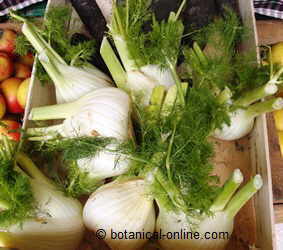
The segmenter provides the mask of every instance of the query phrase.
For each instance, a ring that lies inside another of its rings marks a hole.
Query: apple
[[[27,55],[21,56],[18,58],[18,62],[19,62],[28,66],[32,67],[34,61],[34,57],[32,53],[30,51],[29,53],[25,54]]]
[[[31,71],[30,67],[24,64],[20,63],[15,63],[14,66],[15,72],[14,76],[18,78],[27,78],[31,76]]]
[[[2,94],[0,94],[0,119],[3,118],[4,114],[5,116],[6,109],[6,105],[5,100]]]
[[[17,100],[19,104],[20,104],[22,108],[26,108],[25,107],[27,99],[28,92],[30,83],[30,78],[28,78],[24,80],[20,85],[17,92]]]
[[[6,100],[7,108],[10,113],[15,113],[15,114],[24,112],[24,110],[18,102],[17,97],[17,92],[20,85],[22,81],[22,79],[14,77],[13,77],[5,80],[1,83],[0,88]]]
[[[11,139],[17,141],[19,141],[21,135],[19,129],[21,128],[21,124],[18,122],[11,120],[0,120],[0,134],[6,135]]]
[[[3,51],[10,54],[14,54],[13,53],[15,49],[16,37],[17,35],[15,31],[8,29],[2,29],[4,30],[0,30],[0,51]]]
[[[0,52],[0,81],[2,81],[10,77],[13,73],[13,64],[12,60],[6,53],[2,52]]]

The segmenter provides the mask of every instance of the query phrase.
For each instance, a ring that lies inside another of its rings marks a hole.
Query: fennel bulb
[[[117,86],[129,92],[134,99],[136,103],[142,106],[148,106],[151,96],[152,90],[161,85],[167,90],[173,85],[180,82],[175,68],[180,48],[183,31],[184,28],[182,22],[177,20],[186,1],[183,1],[177,13],[170,13],[169,19],[163,22],[158,22],[155,17],[154,13],[149,11],[150,1],[132,1],[126,1],[125,6],[118,2],[113,2],[111,20],[108,25],[109,31],[122,63],[120,63],[106,37],[104,38],[101,47],[100,52]],[[152,18],[151,28],[151,32],[146,32],[141,28]]]
[[[128,91],[129,90],[133,97],[136,98],[136,102],[140,102],[145,105],[148,105],[154,88],[161,85],[165,87],[166,91],[171,87],[169,86],[175,85],[175,81],[170,70],[168,69],[162,69],[157,65],[146,65],[141,67],[139,71],[133,70],[127,72],[127,79],[125,87]]]
[[[159,244],[166,250],[184,249],[193,250],[224,250],[233,231],[234,219],[235,216],[246,202],[260,189],[263,183],[261,178],[258,174],[251,180],[239,191],[233,196],[243,179],[241,172],[239,170],[235,170],[231,178],[226,183],[222,191],[216,199],[210,210],[214,214],[210,215],[203,215],[199,214],[196,218],[188,216],[183,212],[179,211],[168,211],[162,207],[160,207],[160,212],[157,219],[156,226],[157,231],[162,230],[163,234],[168,234],[170,232],[176,232],[178,233],[175,239],[165,239],[159,240]],[[190,233],[197,232],[196,236],[192,237]]]
[[[63,137],[94,136],[99,136],[112,137],[121,140],[128,138],[128,131],[130,108],[130,101],[128,95],[120,89],[108,87],[110,88],[103,88],[95,90],[83,96],[74,102],[33,108],[30,113],[29,118],[31,120],[42,120],[65,119],[62,124],[43,128],[38,128],[27,130],[31,132],[43,132],[54,131],[58,133]]]
[[[230,113],[230,125],[224,124],[221,129],[216,129],[213,133],[213,137],[224,140],[234,140],[239,139],[249,134],[253,127],[255,119],[257,116],[263,113],[270,112],[274,110],[279,110],[283,108],[283,98],[276,98],[268,101],[258,103],[252,105],[246,109],[238,109],[235,111]]]
[[[76,165],[81,173],[86,173],[91,180],[100,181],[106,178],[116,176],[126,172],[128,170],[129,160],[126,156],[115,152],[120,143],[121,143],[129,138],[130,100],[126,93],[119,89],[110,87],[95,90],[72,103],[58,104],[45,107],[40,107],[32,109],[29,119],[34,120],[40,120],[65,118],[62,124],[43,128],[36,128],[28,129],[28,133],[40,136],[31,137],[30,140],[51,140],[59,134],[62,138],[73,138],[87,136],[92,136],[104,138],[112,138],[116,140],[108,144],[98,152],[89,157],[82,157],[76,160]]]
[[[193,63],[188,62],[188,65],[193,74],[197,75],[196,84],[207,84],[212,89],[214,94],[220,103],[226,106],[226,111],[230,118],[230,123],[223,124],[215,130],[212,134],[216,138],[224,140],[235,140],[245,136],[251,131],[256,117],[262,114],[283,108],[283,102],[282,98],[278,98],[264,99],[267,97],[274,95],[278,90],[279,78],[283,72],[283,68],[279,70],[276,74],[271,75],[269,80],[261,86],[246,90],[250,86],[245,86],[249,81],[242,83],[245,88],[241,86],[238,88],[243,88],[239,94],[235,89],[232,91],[227,83],[229,80],[224,77],[219,73],[214,71],[213,64],[217,70],[217,65],[221,70],[224,66],[231,69],[230,74],[241,74],[241,72],[236,71],[238,65],[234,66],[228,59],[232,59],[226,55],[229,58],[215,56],[213,57],[206,56],[196,42],[187,54],[187,60],[193,61]],[[218,80],[224,85],[223,89],[213,83]],[[255,72],[254,78],[259,77],[260,73]],[[225,27],[225,23],[223,22],[223,26]],[[248,73],[251,69],[247,69]],[[224,58],[222,63],[221,58]],[[245,74],[243,78],[247,77]],[[234,96],[236,92],[237,97]],[[258,70],[257,68],[252,70]]]
[[[152,198],[146,193],[146,186],[144,180],[140,179],[135,179],[131,180],[121,181],[118,180],[102,186],[91,195],[85,205],[83,212],[83,219],[87,228],[95,232],[100,229],[106,230],[106,238],[104,239],[111,249],[120,250],[130,249],[132,250],[141,248],[145,244],[147,240],[146,238],[130,237],[130,233],[153,233],[155,225],[155,212]],[[126,237],[114,238],[120,232],[127,232],[128,236]]]
[[[233,230],[233,220],[229,219],[224,212],[218,212],[211,217],[207,217],[200,222],[194,229],[190,223],[188,223],[188,219],[186,215],[182,212],[178,214],[173,212],[169,212],[164,209],[161,209],[158,216],[157,220],[156,231],[162,231],[165,235],[167,234],[176,232],[180,234],[176,234],[176,239],[165,239],[158,241],[164,250],[175,250],[179,249],[194,250],[218,250],[225,249],[226,244],[227,246],[228,239],[205,239],[205,232],[207,237],[211,237],[212,235],[207,233],[226,232],[230,236]],[[189,238],[191,232],[196,232],[200,234],[200,238],[193,239]],[[184,237],[188,237],[187,239]]]
[[[41,250],[75,250],[81,242],[84,231],[84,226],[82,220],[82,205],[76,200],[66,197],[65,194],[57,189],[39,181],[31,180],[32,189],[38,209],[38,212],[35,218],[25,220],[21,225],[13,225],[7,228],[0,228],[0,246],[18,248],[24,250],[32,250],[36,249]]]
[[[36,26],[24,18],[21,17],[11,12],[11,16],[20,21],[24,23],[22,27],[22,31],[23,33],[39,55],[38,58],[41,63],[48,74],[54,83],[56,92],[57,103],[64,103],[74,101],[83,95],[84,95],[97,88],[106,87],[111,85],[111,79],[103,73],[96,69],[91,68],[88,64],[81,67],[77,67],[67,64],[59,54],[52,48],[48,42],[46,42],[38,30]]]
[[[6,174],[1,176],[1,199],[3,199],[3,191],[5,195],[5,189],[9,189],[7,197],[0,204],[1,208],[0,243],[0,247],[11,247],[26,250],[32,250],[36,249],[43,250],[75,250],[78,246],[83,236],[84,231],[84,227],[82,219],[82,205],[76,200],[66,196],[61,190],[39,171],[32,161],[24,154],[18,152],[12,153],[11,150],[13,145],[4,138],[5,149],[1,148],[1,164],[8,160],[10,169],[6,169]],[[11,174],[8,181],[11,182],[13,178],[16,180],[15,187],[21,181],[26,180],[29,185],[25,185],[25,190],[13,190],[12,187],[6,186],[5,178],[7,178]],[[19,192],[28,192],[32,200],[23,199]],[[33,204],[27,204],[29,209],[23,213],[20,208],[26,206],[25,201]],[[14,166],[14,159],[21,168],[16,165],[14,171],[10,168]],[[8,217],[3,225],[3,217]],[[20,220],[15,222],[14,217]],[[12,214],[9,215],[10,210]]]

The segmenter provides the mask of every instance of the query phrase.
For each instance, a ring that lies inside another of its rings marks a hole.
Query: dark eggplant
[[[205,26],[218,14],[216,5],[215,0],[188,0],[181,14],[181,18],[185,26],[184,34],[189,33],[193,30],[198,29]],[[176,12],[181,4],[183,0],[178,0],[174,1],[170,0],[154,0],[152,6],[152,8],[158,20],[167,19],[171,11]],[[183,42],[186,43],[191,43],[190,37],[186,37]]]
[[[215,0],[216,2],[216,4],[219,14],[223,13],[225,7],[227,7],[232,9],[236,11],[238,11],[238,5],[237,0]]]
[[[152,3],[151,7],[154,12],[157,19],[158,20],[162,20],[167,19],[171,11],[177,11],[178,8],[181,2],[181,1],[160,0],[156,0]]]
[[[89,32],[92,36],[97,42],[99,48],[102,41],[105,32],[107,28],[106,26],[106,22],[102,14],[102,13],[97,5],[95,0],[71,0],[72,5],[75,9]]]
[[[181,17],[185,24],[187,30],[192,27],[197,29],[206,25],[211,21],[213,17],[217,15],[217,10],[215,0],[189,0],[186,4],[184,9],[181,14]],[[176,12],[183,0],[178,0],[174,1],[170,0],[154,0],[152,6],[152,7],[158,20],[166,19],[171,11]]]

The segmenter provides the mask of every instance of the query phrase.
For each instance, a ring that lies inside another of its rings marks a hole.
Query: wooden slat
[[[17,32],[20,32],[21,31],[21,27],[22,25],[18,23],[15,23],[7,22],[5,23],[0,23],[0,29],[11,29]]]
[[[258,37],[259,45],[268,45],[283,41],[283,21],[279,20],[260,20],[256,22],[258,33]]]
[[[264,184],[262,188],[254,197],[254,202],[256,214],[257,234],[256,246],[264,250],[270,249],[276,250],[276,244],[274,222],[273,199],[272,188],[271,165],[270,167],[269,149],[267,128],[266,121],[266,116],[264,115],[258,117],[256,121],[255,126],[251,135],[251,165],[253,173],[258,173],[262,176]],[[246,27],[250,28],[249,39],[245,43],[244,49],[247,51],[256,51],[258,61],[260,58],[258,43],[258,38],[255,18],[254,16],[253,1],[239,0],[239,5],[241,16]]]
[[[275,212],[275,222],[276,224],[281,223],[283,223],[283,204],[278,204],[274,206]]]
[[[283,203],[283,159],[281,155],[278,139],[274,123],[273,115],[270,113],[267,117],[268,132],[270,157],[272,173],[273,193],[274,198],[273,199],[273,200],[275,204],[279,203]]]

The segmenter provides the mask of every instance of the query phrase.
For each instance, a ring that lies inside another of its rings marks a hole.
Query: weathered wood
[[[268,138],[266,119],[266,115],[262,115],[257,118],[254,128],[251,134],[251,170],[254,175],[256,173],[262,176],[264,184],[262,188],[254,197],[254,203],[256,215],[257,233],[256,246],[262,249],[276,249],[276,241],[275,236],[273,203],[272,182]],[[258,39],[255,19],[254,14],[253,1],[239,0],[239,7],[243,22],[249,29],[249,39],[246,40],[243,47],[244,51],[256,51],[258,62],[260,59],[258,44]]]
[[[283,204],[278,204],[274,206],[275,214],[275,220],[276,224],[283,223]]]
[[[277,133],[275,127],[273,116],[274,115],[270,114],[267,117],[268,132],[269,142],[269,147],[271,164],[272,174],[272,178],[274,201],[275,204],[283,202],[283,159],[281,155],[280,148],[279,146]]]
[[[279,20],[258,20],[256,23],[258,34],[259,45],[269,45],[277,43],[283,41],[283,21]]]

